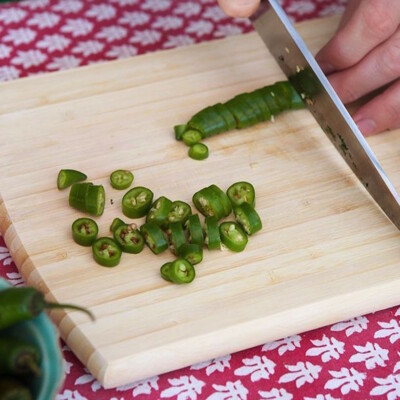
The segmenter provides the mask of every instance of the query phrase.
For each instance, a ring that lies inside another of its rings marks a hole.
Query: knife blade
[[[260,7],[250,19],[254,27],[285,74],[306,101],[308,108],[322,129],[362,184],[386,215],[399,230],[400,228],[400,198],[370,147],[345,107],[335,92],[313,56],[281,7],[276,0],[262,0]]]

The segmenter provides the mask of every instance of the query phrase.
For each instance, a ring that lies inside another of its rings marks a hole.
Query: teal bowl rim
[[[41,376],[42,381],[34,385],[34,392],[36,389],[35,400],[44,400],[55,399],[64,382],[65,377],[63,363],[63,358],[59,343],[59,335],[55,327],[44,311],[37,317],[31,320],[18,324],[19,327],[23,327],[24,331],[35,337],[38,345],[42,352],[42,363],[49,363],[43,370],[45,371]],[[12,285],[4,279],[0,277],[0,291]]]

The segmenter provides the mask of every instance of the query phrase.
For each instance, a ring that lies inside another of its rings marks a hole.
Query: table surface
[[[61,400],[106,399],[120,400],[135,399],[209,399],[213,400],[228,399],[308,399],[327,400],[347,398],[351,399],[400,398],[400,330],[399,320],[400,308],[396,307],[316,330],[280,340],[139,382],[113,390],[104,390],[76,359],[66,346],[61,343],[65,360],[66,382],[57,399]],[[175,0],[103,0],[99,1],[67,0],[30,0],[0,6],[0,81],[124,57],[128,57],[151,51],[179,46],[251,31],[248,23],[226,17],[219,10],[214,0],[179,1]],[[342,12],[345,0],[283,0],[283,6],[295,21]],[[0,275],[17,285],[23,284],[2,238],[0,238]],[[3,143],[8,140],[5,132],[0,137]]]

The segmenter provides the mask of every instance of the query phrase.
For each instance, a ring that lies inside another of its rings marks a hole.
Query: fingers
[[[361,62],[350,68],[333,74],[329,76],[329,80],[339,96],[344,103],[353,102],[366,94],[375,90],[395,80],[400,77],[400,29],[388,40],[368,54]]]
[[[320,52],[317,56],[317,60],[326,73],[347,68],[357,63],[369,53],[374,48],[382,42],[389,38],[397,30],[400,20],[400,0],[362,0],[357,7],[352,3],[349,4],[354,8],[354,12],[345,24],[339,30],[336,34]]]
[[[399,80],[383,93],[359,109],[353,117],[354,120],[363,134],[367,136],[376,133],[386,130],[400,127],[400,80]]]
[[[252,15],[257,9],[260,3],[260,0],[218,0],[219,5],[226,14],[232,17],[248,17]]]

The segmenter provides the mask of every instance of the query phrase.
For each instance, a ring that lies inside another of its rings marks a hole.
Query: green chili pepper
[[[119,218],[114,218],[111,225],[110,226],[110,230],[112,233],[119,227],[125,225],[127,225],[128,224],[121,219]]]
[[[234,222],[224,222],[219,226],[221,240],[223,244],[229,249],[236,252],[240,252],[244,250],[247,244],[248,240],[247,236],[243,229],[240,226],[240,225]]]
[[[94,319],[93,314],[86,309],[75,305],[54,303],[45,301],[44,296],[41,292],[32,287],[13,287],[0,291],[0,330],[11,326],[20,322],[28,320],[33,318],[40,314],[44,309],[63,308],[67,308],[85,312],[93,321]]]
[[[131,225],[122,225],[117,228],[114,232],[114,238],[120,247],[123,252],[134,254],[138,254],[143,250],[144,246],[144,239],[142,235],[138,229],[134,229]]]
[[[106,197],[104,187],[101,185],[90,185],[87,190],[85,200],[85,208],[88,213],[96,216],[100,216],[104,213],[105,203]]]
[[[86,180],[87,176],[81,172],[76,170],[68,169],[63,169],[59,171],[59,172],[57,180],[57,186],[59,190],[62,190],[70,186],[74,183],[80,182]]]
[[[141,226],[141,232],[143,236],[146,243],[151,250],[154,254],[158,254],[164,251],[168,248],[168,242],[165,237],[161,229],[158,225],[153,222],[149,222]]]
[[[183,134],[187,129],[187,125],[185,124],[175,125],[174,128],[175,136],[176,140],[182,140],[182,136]]]
[[[186,131],[185,131],[182,136],[182,139],[184,143],[188,146],[192,146],[192,145],[197,143],[201,141],[202,137],[201,133],[198,131],[191,129]]]
[[[226,105],[219,103],[217,103],[214,107],[215,111],[221,116],[222,116],[226,123],[228,130],[234,129],[237,127],[235,118],[233,115],[226,106]]]
[[[238,129],[243,129],[248,127],[254,125],[259,122],[256,114],[252,108],[249,108],[248,104],[241,98],[235,97],[224,104],[233,115],[234,115]]]
[[[15,378],[8,376],[0,376],[0,400],[32,400],[33,398],[27,386],[26,386],[21,382]]]
[[[130,218],[139,218],[145,216],[151,207],[152,202],[153,198],[153,192],[145,187],[135,187],[127,192],[123,197],[122,202],[122,211],[124,215]]]
[[[244,203],[248,203],[254,207],[255,205],[255,190],[253,185],[247,182],[238,182],[233,184],[229,187],[227,191],[227,195],[229,198],[233,206],[238,206]]]
[[[269,121],[271,118],[271,112],[265,101],[263,97],[259,91],[255,91],[251,93],[251,101],[260,109],[261,113],[261,121]]]
[[[86,195],[88,191],[89,187],[93,186],[93,183],[89,182],[85,183],[76,183],[72,184],[69,195],[69,205],[77,210],[85,212],[86,210]]]
[[[121,250],[117,243],[112,239],[107,237],[103,237],[98,239],[93,243],[92,248],[94,260],[100,265],[106,267],[113,267],[117,266],[120,262],[122,254]]]
[[[289,86],[291,95],[291,102],[290,100],[291,105],[291,109],[303,109],[305,108],[305,104],[302,99],[300,95],[297,92],[294,87],[290,84]]]
[[[239,102],[242,106],[245,113],[253,115],[256,119],[257,121],[253,123],[264,121],[262,112],[255,101],[253,100],[253,96],[249,93],[244,93],[235,97],[234,99]]]
[[[214,185],[209,186],[209,187],[218,197],[223,207],[224,211],[224,217],[225,217],[229,216],[232,211],[232,205],[230,200],[226,193],[222,191],[219,187],[213,184]]]
[[[195,277],[195,270],[192,264],[190,264],[187,260],[179,258],[172,262],[169,268],[169,276],[172,282],[179,284],[185,284],[189,283],[193,281]]]
[[[225,214],[224,207],[220,199],[220,196],[211,188],[207,187],[202,189],[194,194],[192,200],[199,212],[205,216],[215,216],[218,220],[224,217]]]
[[[169,223],[176,222],[181,222],[183,225],[192,213],[190,205],[184,202],[180,201],[176,201],[172,203],[170,211],[168,215],[168,221]]]
[[[180,247],[184,244],[186,243],[186,238],[182,223],[180,222],[172,222],[169,226],[168,233],[170,238],[171,244],[171,250],[174,254],[179,255],[180,253]]]
[[[243,203],[239,206],[234,208],[235,217],[237,221],[243,228],[248,235],[251,235],[262,229],[262,223],[260,218],[258,214],[254,208],[250,204],[246,203]]]
[[[82,246],[91,246],[96,239],[98,232],[98,227],[97,223],[93,220],[89,218],[79,218],[73,222],[72,227],[72,232],[73,240],[78,244]]]
[[[228,127],[223,117],[217,113],[213,106],[209,106],[202,110],[198,113],[194,115],[188,123],[188,128],[196,130],[201,132],[203,139],[219,133],[226,131]]]
[[[34,345],[14,338],[0,337],[0,374],[21,375],[32,374],[37,376],[41,374],[39,363],[40,365],[41,359],[40,350]]]
[[[167,281],[172,282],[169,275],[169,269],[172,264],[172,262],[168,262],[164,264],[163,264],[160,269],[160,273],[162,278]]]
[[[196,244],[203,247],[204,239],[203,231],[198,213],[193,215],[190,215],[186,223],[186,227],[188,228],[189,232],[189,242],[193,244]]]
[[[134,179],[133,173],[127,170],[117,170],[111,173],[110,180],[111,186],[115,189],[120,190],[127,189],[132,183]]]
[[[189,157],[195,160],[202,160],[207,159],[209,155],[209,151],[207,146],[205,144],[201,143],[197,143],[190,146],[188,153]]]
[[[285,81],[279,81],[281,82],[276,82],[271,88],[271,94],[274,93],[275,97],[276,100],[279,105],[281,110],[284,111],[289,110],[291,107],[291,97],[292,95],[289,82]]]
[[[275,96],[272,96],[270,86],[266,86],[266,87],[259,89],[259,91],[268,107],[272,116],[279,114],[282,110],[280,109],[280,105],[279,105]]]
[[[200,246],[196,244],[192,244],[184,243],[179,249],[179,256],[191,263],[193,265],[195,265],[201,262],[203,258],[203,251],[202,246]]]
[[[168,216],[170,212],[172,205],[172,201],[167,198],[163,196],[155,201],[149,211],[146,218],[146,222],[153,222],[162,227],[166,226],[168,223]]]
[[[205,243],[208,247],[209,250],[216,250],[220,249],[221,245],[221,241],[217,218],[214,216],[210,216],[212,217],[206,217],[205,220]]]

